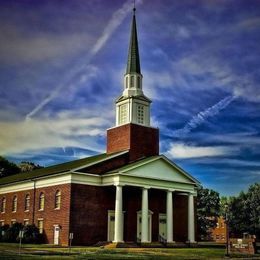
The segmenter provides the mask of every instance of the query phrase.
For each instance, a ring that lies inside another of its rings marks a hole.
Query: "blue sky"
[[[219,191],[221,195],[236,195],[239,191],[247,189],[250,184],[260,181],[260,116],[260,2],[256,0],[185,0],[181,1],[163,0],[137,0],[137,21],[142,72],[145,94],[152,99],[152,125],[160,128],[160,151],[202,182],[203,186]],[[114,101],[123,91],[123,76],[126,64],[130,32],[132,1],[80,0],[69,1],[47,0],[38,1],[32,0],[1,0],[0,6],[0,150],[2,155],[16,162],[23,160],[35,162],[45,166],[88,156],[105,151],[106,129],[115,125],[115,112]]]

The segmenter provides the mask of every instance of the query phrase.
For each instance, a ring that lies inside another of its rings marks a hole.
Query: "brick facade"
[[[116,152],[122,151],[129,150],[129,160],[132,161],[142,158],[159,154],[159,129],[148,127],[130,123],[131,124],[127,124],[113,128],[107,130],[107,153],[110,154]]]
[[[107,241],[108,223],[108,210],[115,210],[115,186],[102,187],[79,184],[65,184],[41,188],[36,188],[34,201],[34,190],[20,191],[0,195],[0,201],[4,196],[6,199],[6,208],[5,213],[1,213],[0,218],[6,224],[11,224],[11,220],[22,223],[28,218],[30,224],[34,222],[37,226],[38,219],[43,219],[44,225],[44,233],[47,243],[54,244],[54,225],[60,225],[60,239],[59,241],[61,245],[68,245],[68,237],[70,232],[74,233],[73,245],[92,245],[100,241]],[[137,212],[141,210],[142,191],[140,188],[125,186],[123,190],[124,231],[124,241],[136,241],[137,235]],[[187,241],[187,213],[188,203],[187,196],[173,194],[173,235],[175,241]],[[166,213],[166,191],[154,189],[149,189],[149,210],[153,211],[152,218],[152,241],[158,241],[159,227],[159,213]],[[61,209],[54,209],[54,204],[55,194],[57,190],[61,190]],[[44,210],[39,210],[39,196],[42,191],[45,196],[45,203]],[[30,208],[28,212],[24,211],[25,196],[30,193]],[[18,206],[16,212],[12,212],[12,198],[16,195],[18,199]],[[33,215],[33,205],[35,201],[35,210]]]
[[[226,241],[226,224],[224,219],[222,216],[217,218],[217,225],[214,229],[210,229],[210,239],[217,242],[225,243]]]
[[[63,245],[69,244],[68,243],[69,226],[70,202],[71,197],[70,194],[71,184],[64,184],[49,187],[37,188],[34,193],[34,189],[24,191],[12,192],[5,194],[0,194],[0,202],[4,196],[6,199],[6,209],[4,213],[0,213],[0,220],[4,222],[4,224],[9,224],[10,226],[12,219],[20,223],[24,223],[24,220],[29,220],[29,224],[33,224],[38,225],[38,219],[43,220],[44,236],[47,243],[53,244],[54,240],[54,225],[60,225],[60,239],[59,243]],[[54,209],[55,195],[57,190],[61,190],[61,209]],[[44,210],[39,210],[39,197],[41,192],[45,193],[44,194]],[[28,211],[25,211],[25,197],[28,193],[30,196],[30,207]],[[12,201],[14,196],[17,196],[17,208],[16,212],[12,212]]]

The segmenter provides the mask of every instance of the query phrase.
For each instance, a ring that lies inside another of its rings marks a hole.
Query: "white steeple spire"
[[[140,124],[146,126],[150,126],[150,105],[151,101],[143,94],[142,85],[142,79],[143,77],[141,73],[139,53],[135,14],[136,8],[133,9],[133,14],[131,30],[130,43],[129,47],[127,65],[126,72],[124,76],[124,86],[123,95],[117,99],[116,104],[116,126],[125,124],[130,123]]]

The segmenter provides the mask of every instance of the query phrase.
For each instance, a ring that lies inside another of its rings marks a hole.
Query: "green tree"
[[[233,197],[230,199],[228,211],[228,216],[230,231],[236,236],[242,236],[243,232],[248,232],[251,234],[255,234],[260,239],[260,184],[256,183],[249,187],[248,192],[241,192],[238,197]]]
[[[19,167],[15,164],[11,162],[4,158],[5,157],[0,156],[0,177],[4,177],[18,173],[21,171]]]
[[[43,242],[43,238],[42,234],[39,233],[39,229],[34,224],[32,225],[27,225],[23,227],[24,234],[23,239],[23,243],[39,243]]]
[[[198,233],[199,237],[205,236],[209,235],[209,230],[212,228],[216,227],[217,219],[219,215],[220,203],[219,193],[213,190],[208,189],[204,189],[202,186],[198,191],[197,198],[197,218]]]

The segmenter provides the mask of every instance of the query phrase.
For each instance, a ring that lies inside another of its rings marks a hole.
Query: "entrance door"
[[[139,211],[137,213],[137,238],[140,242],[141,241],[142,229],[141,227],[142,223],[142,213],[143,212]],[[149,210],[148,217],[148,242],[151,242],[152,232],[151,227],[152,229],[152,211]]]
[[[159,214],[159,241],[162,237],[162,239],[166,239],[167,237],[167,229],[166,218],[166,214]]]
[[[58,225],[55,225],[54,228],[54,245],[59,245],[59,239],[60,233],[60,229]]]
[[[111,210],[109,210],[108,213],[108,236],[107,240],[110,241],[114,241],[114,237],[115,223],[115,212]]]

